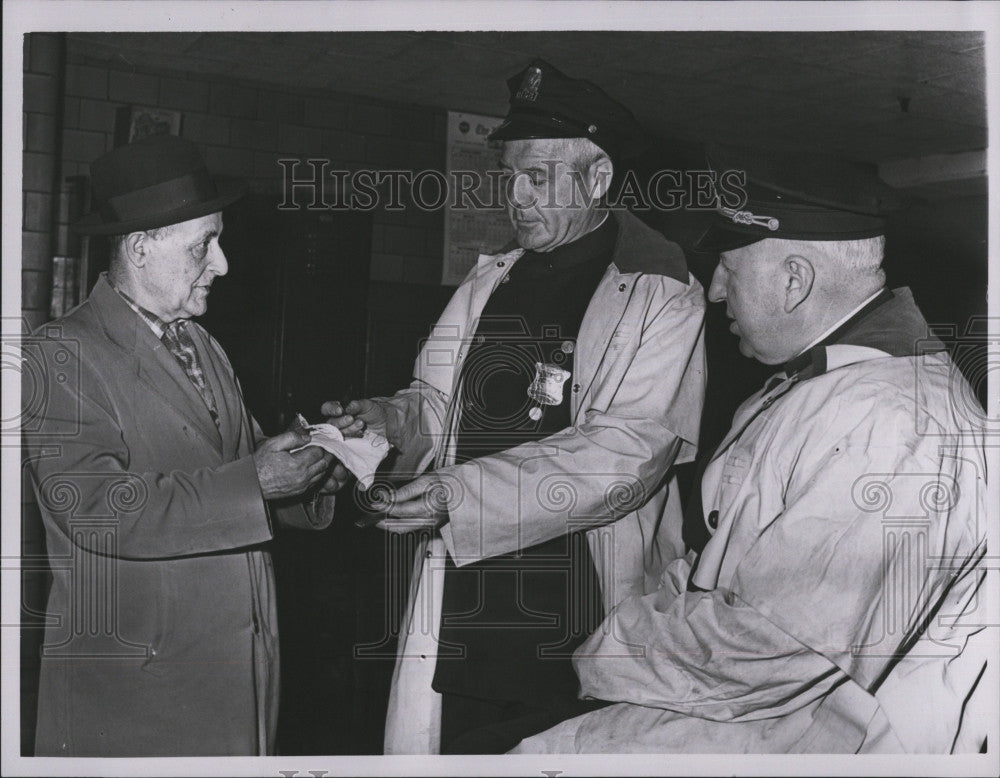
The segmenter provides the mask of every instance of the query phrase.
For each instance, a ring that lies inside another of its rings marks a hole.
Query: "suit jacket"
[[[455,431],[461,411],[457,400],[461,365],[487,299],[524,250],[481,256],[449,303],[417,359],[414,384],[392,397],[379,400],[387,415],[386,436],[400,451],[396,471],[414,473],[433,467],[449,487],[448,524],[418,546],[407,609],[404,613],[386,724],[385,749],[388,754],[438,753],[440,729],[440,696],[431,687],[436,658],[445,553],[459,566],[536,545],[584,526],[607,613],[623,598],[655,589],[665,564],[683,553],[680,503],[670,466],[693,459],[702,407],[705,377],[703,334],[704,300],[701,285],[689,274],[680,248],[630,214],[616,213],[620,230],[613,257],[588,306],[577,338],[572,377],[567,383],[573,425],[549,437],[458,465],[454,464]]]
[[[190,328],[218,405],[219,428],[177,360],[101,275],[88,300],[61,319],[41,328],[26,344],[23,432],[26,458],[41,509],[53,578],[41,661],[36,754],[72,756],[252,755],[272,752],[277,713],[278,651],[272,563],[264,545],[273,536],[268,507],[263,500],[252,455],[261,431],[245,409],[240,388],[222,348],[197,324]],[[299,505],[274,509],[274,516],[294,527],[322,526]]]

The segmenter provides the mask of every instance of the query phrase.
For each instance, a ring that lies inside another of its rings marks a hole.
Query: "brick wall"
[[[90,161],[113,147],[117,108],[127,105],[150,106],[179,111],[183,114],[181,135],[199,144],[212,173],[246,179],[254,190],[281,192],[284,172],[277,159],[317,157],[330,160],[329,169],[435,168],[443,171],[446,124],[443,110],[392,103],[318,91],[289,89],[251,82],[175,72],[120,69],[74,55],[71,43],[66,71],[62,162],[64,176],[87,175]],[[373,281],[437,285],[440,279],[444,211],[425,212],[411,207],[399,212],[375,211],[373,225],[371,275]],[[328,177],[328,200],[334,196],[334,178]],[[297,175],[305,176],[309,170],[301,166]]]

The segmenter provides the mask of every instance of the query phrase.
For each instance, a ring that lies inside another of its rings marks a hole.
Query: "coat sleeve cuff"
[[[457,567],[458,563],[455,559],[454,540],[450,521],[441,527],[439,531],[448,553],[455,562]]]

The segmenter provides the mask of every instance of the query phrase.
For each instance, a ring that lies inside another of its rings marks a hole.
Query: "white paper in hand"
[[[366,429],[361,437],[345,438],[336,426],[326,423],[306,425],[312,441],[303,448],[313,445],[319,446],[336,457],[341,463],[357,477],[361,489],[366,490],[372,483],[375,471],[390,449],[390,445],[384,436]]]

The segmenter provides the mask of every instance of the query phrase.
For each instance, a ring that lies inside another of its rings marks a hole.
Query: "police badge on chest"
[[[543,414],[543,406],[557,406],[563,401],[563,386],[572,373],[554,364],[535,362],[536,373],[532,383],[528,386],[527,394],[534,404],[529,411],[529,417],[535,421],[540,420]]]

